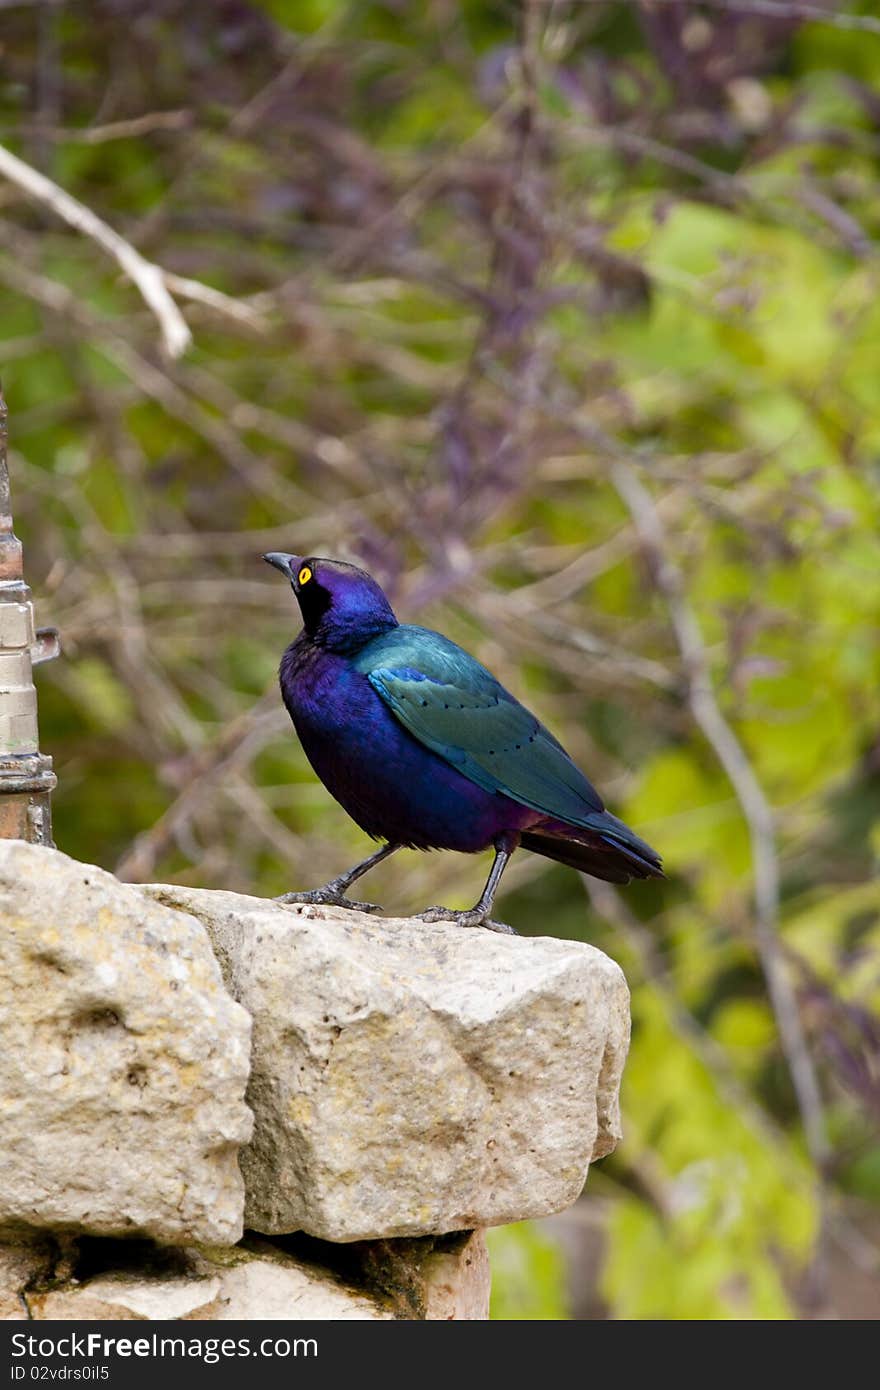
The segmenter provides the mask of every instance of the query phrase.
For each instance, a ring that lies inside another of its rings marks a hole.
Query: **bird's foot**
[[[305,892],[290,892],[277,897],[273,900],[281,905],[310,904],[324,906],[333,906],[365,913],[374,913],[382,910],[379,904],[350,900],[340,891],[329,886]]]
[[[453,910],[443,906],[433,906],[416,915],[418,920],[429,922],[447,921],[466,928],[480,927],[503,934],[517,935],[516,930],[507,924],[495,921],[489,917],[488,913],[477,907],[467,910]]]

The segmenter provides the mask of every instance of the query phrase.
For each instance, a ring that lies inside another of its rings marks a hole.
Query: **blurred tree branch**
[[[192,334],[168,291],[164,273],[161,268],[144,259],[129,243],[87,207],[5,148],[0,145],[0,174],[66,222],[92,240],[113,258],[134,284],[158,321],[164,346],[169,356],[173,358],[181,356],[192,342]]]
[[[754,875],[756,940],[784,1051],[797,1097],[810,1153],[820,1176],[828,1163],[829,1153],[821,1094],[801,1021],[796,996],[786,973],[777,935],[779,908],[779,876],[774,815],[742,745],[722,713],[715,695],[699,624],[686,595],[681,573],[672,561],[659,515],[650,493],[629,461],[617,460],[610,468],[611,479],[633,516],[645,554],[651,562],[652,575],[667,605],[687,682],[687,699],[695,721],[716,753],[733,786],[749,827]]]

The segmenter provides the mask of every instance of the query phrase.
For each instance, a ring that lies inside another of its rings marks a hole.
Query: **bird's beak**
[[[280,571],[292,582],[297,574],[301,564],[300,557],[290,554],[278,552],[271,552],[261,556],[265,561]]]

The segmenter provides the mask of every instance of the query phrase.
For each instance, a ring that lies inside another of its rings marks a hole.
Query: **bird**
[[[492,847],[496,855],[479,901],[467,911],[432,905],[416,917],[427,922],[443,921],[513,934],[513,929],[492,919],[494,900],[504,870],[516,848],[525,848],[599,879],[619,884],[664,875],[658,853],[605,807],[601,797],[550,731],[468,652],[437,631],[399,622],[381,586],[364,570],[338,560],[272,552],[261,557],[288,579],[300,609],[303,629],[283,653],[279,671],[280,693],[308,760],[321,782],[363,831],[383,846],[320,888],[280,895],[282,904],[309,903],[378,912],[378,905],[348,898],[348,890],[362,876],[402,847],[475,853]]]

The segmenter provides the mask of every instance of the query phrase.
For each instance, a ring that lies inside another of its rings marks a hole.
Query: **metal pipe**
[[[22,547],[13,530],[7,458],[7,408],[0,388],[0,838],[12,838],[45,845],[52,845],[50,793],[57,784],[51,758],[39,752],[36,691],[32,679],[32,665],[57,655],[61,647],[55,629],[35,631],[33,605],[29,589],[23,580]]]

